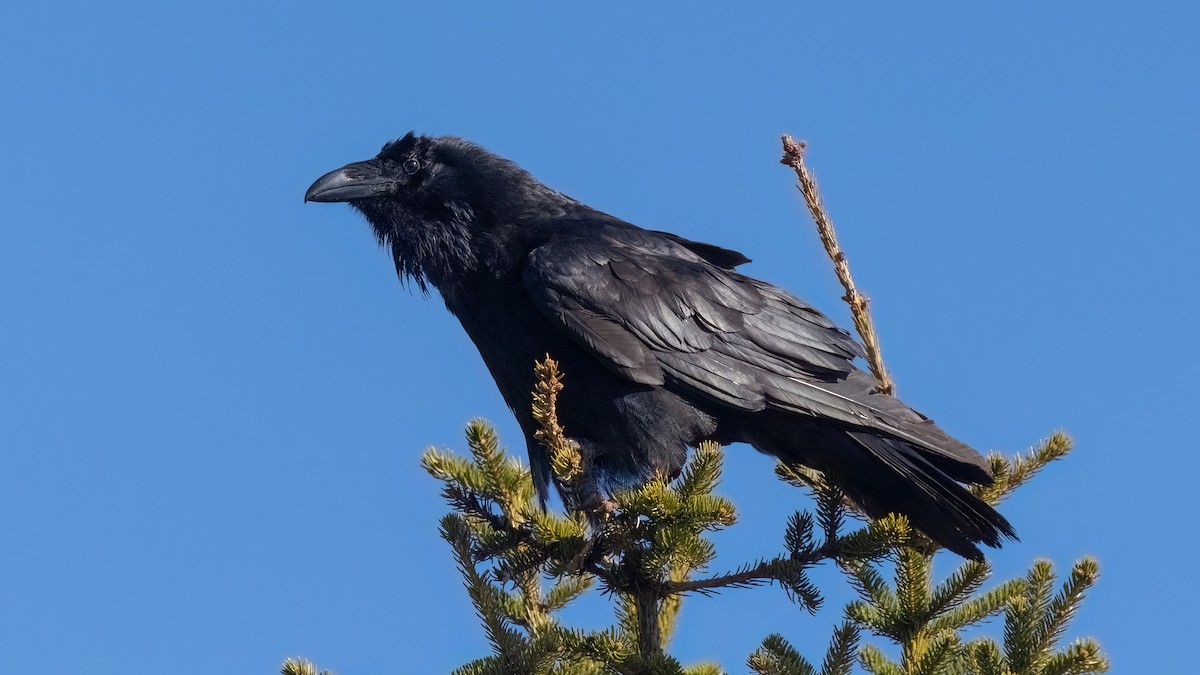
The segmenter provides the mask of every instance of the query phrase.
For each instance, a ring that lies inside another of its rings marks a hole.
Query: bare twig
[[[799,187],[815,223],[823,245],[834,264],[836,274],[847,294],[843,298],[850,306],[856,328],[863,342],[871,370],[880,383],[879,392],[894,395],[895,386],[883,363],[879,341],[870,316],[867,298],[857,291],[851,275],[846,257],[839,245],[833,224],[822,202],[815,179],[804,162],[805,143],[796,141],[788,135],[783,135],[782,140],[784,153],[780,163],[794,168],[800,182]]]

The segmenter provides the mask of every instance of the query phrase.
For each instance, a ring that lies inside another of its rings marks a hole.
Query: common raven
[[[743,442],[784,461],[820,469],[872,517],[899,512],[936,542],[968,558],[982,559],[977,543],[999,546],[1002,536],[1016,538],[1010,523],[958,483],[988,484],[993,480],[983,457],[898,400],[877,391],[878,381],[853,365],[862,350],[849,334],[805,302],[786,291],[734,270],[749,259],[739,253],[665,232],[646,230],[591,208],[544,185],[514,163],[460,138],[409,135],[385,145],[376,157],[326,173],[307,190],[305,201],[346,202],[366,216],[381,244],[390,249],[398,275],[425,290],[433,285],[472,339],[525,434],[537,489],[544,500],[552,481],[545,452],[534,439],[535,424],[530,408],[535,361],[549,353],[575,383],[560,394],[559,416],[567,432],[589,457],[607,489],[639,483],[656,474],[677,475],[690,447],[707,438],[722,443]]]

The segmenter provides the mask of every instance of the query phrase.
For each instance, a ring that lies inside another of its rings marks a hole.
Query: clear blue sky
[[[846,324],[849,317],[787,170],[777,164],[780,132],[804,137],[860,284],[870,296],[900,395],[976,448],[1020,451],[1058,427],[1073,433],[1079,448],[1005,506],[1023,539],[995,556],[1001,576],[1019,575],[1039,555],[1065,569],[1081,554],[1098,555],[1104,574],[1073,629],[1100,638],[1121,672],[1181,672],[1183,660],[1168,649],[1194,632],[1196,445],[1197,139],[1197,11],[1195,3],[936,3],[831,9],[790,2],[771,5],[603,3],[603,8],[455,3],[6,3],[0,11],[0,198],[0,660],[11,673],[272,673],[284,657],[301,653],[343,674],[443,672],[487,650],[435,522],[445,508],[416,459],[427,444],[460,448],[463,422],[486,416],[520,452],[517,430],[472,346],[439,301],[404,292],[362,221],[345,206],[301,203],[312,179],[409,131],[463,135],[516,160],[554,187],[633,222],[738,249],[755,259],[749,272],[794,290]],[[810,618],[770,587],[688,602],[675,652],[687,662],[712,656],[737,673],[748,651],[776,630],[817,658],[847,596],[832,574],[829,610]],[[807,502],[772,478],[767,459],[734,446],[724,489],[740,506],[744,523],[718,538],[728,564],[779,550],[785,516]],[[575,607],[572,619],[595,626],[602,602]]]

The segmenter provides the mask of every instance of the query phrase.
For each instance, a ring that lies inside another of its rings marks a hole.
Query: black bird
[[[862,351],[849,334],[805,302],[786,291],[734,270],[749,259],[737,252],[636,226],[591,208],[548,187],[514,163],[459,138],[409,135],[385,145],[374,159],[353,163],[322,176],[307,190],[305,201],[346,202],[366,216],[381,244],[390,249],[398,275],[424,290],[433,285],[472,339],[525,434],[537,487],[544,501],[551,480],[545,452],[534,439],[535,424],[530,409],[535,360],[551,354],[574,384],[561,393],[558,413],[567,432],[589,456],[607,488],[640,483],[655,474],[677,475],[690,447],[705,439],[746,443],[777,458],[822,470],[872,517],[899,512],[935,541],[965,557],[982,559],[977,543],[998,547],[1002,537],[1016,538],[1010,523],[958,483],[990,484],[992,478],[983,457],[895,398],[877,392],[878,381],[852,364]]]

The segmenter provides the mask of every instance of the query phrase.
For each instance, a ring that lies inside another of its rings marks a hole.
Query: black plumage
[[[850,335],[793,294],[735,271],[749,259],[737,252],[638,227],[593,209],[543,185],[517,165],[458,138],[410,135],[386,145],[376,157],[328,173],[311,186],[305,200],[347,202],[363,213],[393,257],[398,274],[425,289],[432,284],[469,334],[525,433],[539,491],[544,497],[551,481],[542,448],[532,439],[535,426],[530,409],[534,361],[549,353],[573,382],[560,398],[560,416],[569,435],[588,454],[608,488],[643,481],[656,472],[675,475],[685,462],[687,448],[705,439],[744,443],[789,462],[801,463],[823,471],[872,516],[900,512],[935,541],[967,557],[980,558],[979,543],[995,546],[1014,533],[1006,519],[958,484],[992,481],[983,457],[898,400],[877,392],[877,381],[852,363],[862,352]]]

